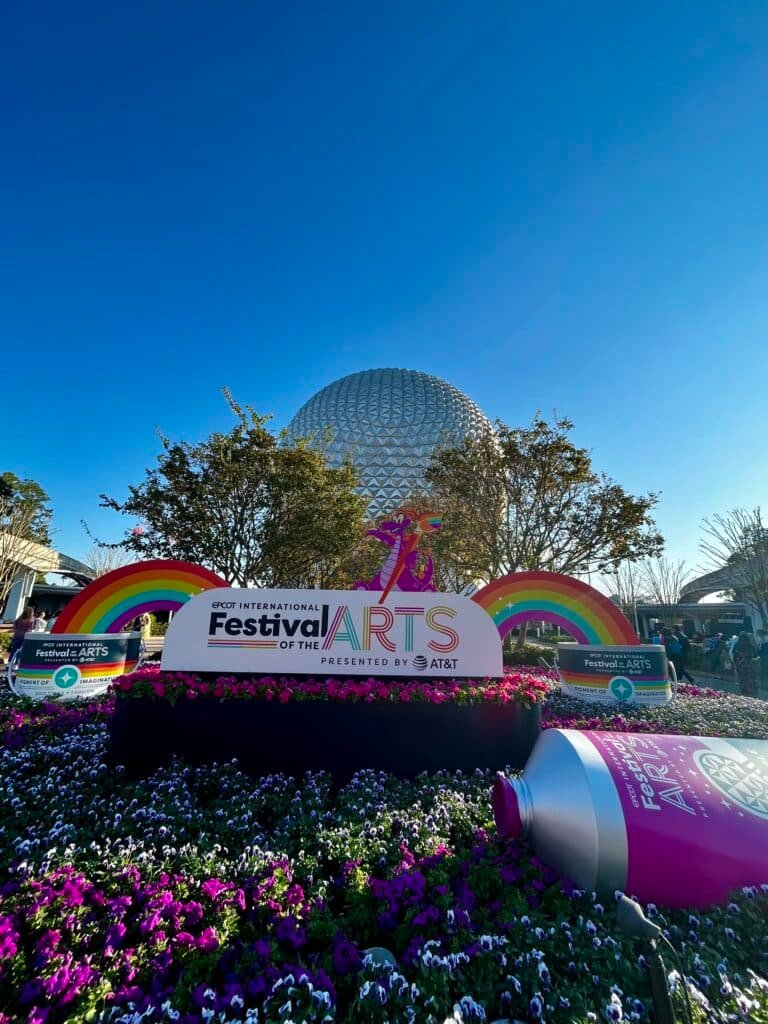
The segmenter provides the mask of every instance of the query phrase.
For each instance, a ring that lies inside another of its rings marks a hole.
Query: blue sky
[[[5,12],[0,75],[4,107],[0,192],[0,327],[6,366],[2,467],[38,480],[52,496],[59,548],[77,556],[91,546],[79,522],[114,540],[125,524],[97,506],[100,491],[120,497],[156,459],[156,425],[173,438],[196,439],[229,425],[221,385],[284,424],[314,391],[344,374],[374,366],[403,366],[438,374],[467,392],[490,416],[521,425],[538,409],[570,416],[598,466],[635,491],[661,491],[657,518],[671,554],[697,563],[701,518],[737,505],[765,505],[768,272],[768,4],[759,3],[392,3],[385,7],[355,3],[15,4]]]

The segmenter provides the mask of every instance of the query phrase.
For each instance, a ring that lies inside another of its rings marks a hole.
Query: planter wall
[[[406,778],[423,771],[522,768],[541,730],[541,707],[529,709],[516,704],[453,705],[364,703],[321,701],[274,702],[251,700],[181,700],[174,706],[160,700],[130,698],[119,700],[110,727],[109,760],[124,765],[131,775],[145,775],[177,755],[192,766],[237,758],[242,770],[254,775],[282,772],[291,774],[324,769],[343,779],[364,768],[389,771]]]

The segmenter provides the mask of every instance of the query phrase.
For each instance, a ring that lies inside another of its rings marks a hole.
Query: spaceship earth
[[[360,478],[360,492],[369,499],[369,514],[376,518],[399,507],[415,490],[425,487],[424,475],[434,448],[438,443],[458,441],[467,436],[478,437],[492,427],[480,408],[458,389],[440,378],[414,370],[385,368],[361,371],[344,377],[324,387],[304,404],[288,425],[288,435],[295,438],[310,436],[323,444],[330,464],[337,468],[347,455],[357,468]],[[333,437],[330,442],[320,441],[327,428]]]

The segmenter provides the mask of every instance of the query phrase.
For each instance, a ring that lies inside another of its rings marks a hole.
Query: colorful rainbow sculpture
[[[214,573],[195,564],[174,560],[150,560],[119,568],[97,579],[82,590],[66,607],[58,617],[52,629],[51,633],[116,633],[127,623],[142,613],[159,610],[177,610],[191,598],[202,591],[218,587],[228,587],[227,582]]]
[[[578,643],[603,646],[620,645],[637,645],[640,641],[630,623],[617,606],[606,597],[587,584],[566,575],[547,572],[523,572],[509,575],[494,581],[474,594],[473,599],[483,607],[494,620],[502,638],[513,629],[530,620],[542,620],[559,626],[568,632]]]

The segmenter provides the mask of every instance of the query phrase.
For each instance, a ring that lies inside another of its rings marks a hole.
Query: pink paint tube
[[[768,741],[551,729],[541,735],[520,778],[497,775],[492,798],[497,828],[506,837],[529,836],[540,859],[582,888],[609,894],[618,889],[645,902],[655,902],[672,907],[699,907],[726,901],[732,891],[743,886],[768,883]]]

